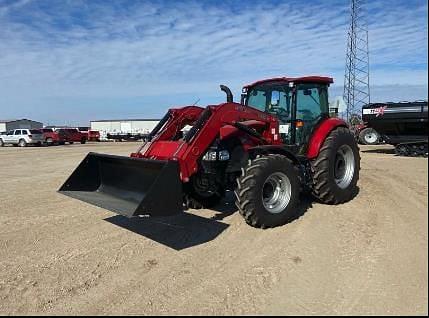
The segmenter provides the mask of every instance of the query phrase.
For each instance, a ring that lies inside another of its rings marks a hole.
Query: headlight
[[[202,159],[205,161],[216,161],[217,159],[217,152],[215,151],[208,151],[203,157]]]
[[[230,155],[228,151],[226,150],[222,150],[220,151],[219,152],[219,160],[222,161],[226,161],[230,159]]]
[[[230,155],[228,151],[226,150],[222,150],[218,152],[216,151],[208,151],[202,158],[202,160],[207,161],[218,161],[216,160],[222,161],[226,161],[230,159]]]

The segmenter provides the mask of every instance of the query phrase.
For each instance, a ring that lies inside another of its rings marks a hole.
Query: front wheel
[[[360,160],[359,149],[356,141],[350,130],[344,127],[340,127],[331,132],[324,142],[319,154],[317,158],[312,162],[313,178],[313,194],[322,202],[326,204],[338,204],[346,202],[352,199],[357,194],[357,183],[359,179],[360,165]]]
[[[85,144],[86,143],[86,139],[82,139],[80,142],[81,144]]]
[[[0,139],[0,147],[4,147],[4,143],[2,139]]]
[[[301,186],[298,174],[298,169],[290,160],[281,155],[273,155],[262,156],[250,161],[248,165],[242,170],[242,174],[237,180],[238,185],[235,194],[237,199],[236,204],[241,214],[249,225],[260,228],[267,228],[279,226],[284,224],[291,220],[295,214],[296,208],[299,202],[299,198]]]
[[[217,205],[221,201],[225,194],[225,190],[221,186],[215,182],[211,182],[210,178],[199,175],[196,175],[191,178],[190,182],[187,183],[184,188],[184,204],[186,208],[193,209],[211,208]]]

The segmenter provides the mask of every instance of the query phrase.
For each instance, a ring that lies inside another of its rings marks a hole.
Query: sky
[[[349,19],[349,0],[306,0],[191,1],[25,0],[0,0],[0,119],[27,118],[41,121],[46,124],[87,125],[90,120],[121,118],[161,118],[168,108],[194,104],[198,99],[198,105],[218,104],[225,100],[225,95],[219,89],[219,84],[229,85],[238,101],[243,85],[259,79],[282,76],[324,75],[334,77],[335,83],[330,90],[331,99],[343,93],[346,41]],[[367,3],[369,33],[371,98],[373,102],[427,99],[428,83],[428,13],[427,2],[423,0],[372,0]]]

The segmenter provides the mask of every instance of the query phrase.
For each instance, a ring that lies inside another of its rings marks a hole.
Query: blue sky
[[[324,75],[333,76],[336,82],[331,88],[331,97],[342,94],[347,27],[349,21],[348,0],[320,1],[287,0],[283,1],[158,1],[0,0],[0,119],[25,117],[42,121],[46,124],[85,124],[92,119],[127,117],[161,117],[168,107],[192,104],[198,99],[200,105],[215,104],[225,100],[224,94],[219,91],[218,84],[225,84],[231,87],[237,98],[242,85],[258,79],[275,76]],[[372,101],[385,101],[427,99],[428,75],[427,2],[423,0],[368,0]]]

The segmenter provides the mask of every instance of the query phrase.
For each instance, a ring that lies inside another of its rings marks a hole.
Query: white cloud
[[[207,4],[203,2],[137,2],[129,6],[109,5],[105,2],[71,2],[19,1],[7,6],[0,6],[0,96],[31,106],[34,100],[52,97],[129,97],[187,93],[197,95],[212,94],[220,83],[228,84],[237,92],[242,84],[269,76],[319,74],[335,76],[337,86],[343,83],[345,44],[348,16],[347,1],[334,3],[296,2],[272,4],[264,1],[253,1],[234,10],[227,4]],[[427,85],[427,3],[419,2],[412,6],[402,2],[383,1],[375,4],[371,1],[370,32],[372,84],[379,85],[405,84]],[[0,112],[4,106],[0,99]],[[54,107],[48,103],[43,107]]]

